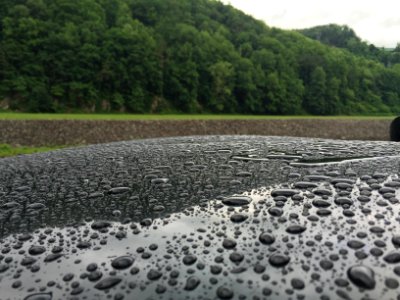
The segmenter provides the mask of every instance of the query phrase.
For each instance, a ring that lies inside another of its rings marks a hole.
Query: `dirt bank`
[[[169,120],[151,121],[106,121],[58,120],[50,121],[42,120],[38,121],[0,120],[0,143],[36,146],[91,144],[134,139],[176,136],[199,135],[241,134],[293,136],[364,140],[389,140],[390,120],[315,120],[293,119],[291,120],[199,120],[194,121],[188,120],[173,121]]]

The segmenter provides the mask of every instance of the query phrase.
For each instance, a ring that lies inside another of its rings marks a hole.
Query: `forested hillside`
[[[297,32],[271,28],[231,7],[213,0],[0,0],[0,99],[3,107],[9,105],[10,109],[32,111],[100,111],[155,112],[277,114],[340,114],[400,112],[400,64],[386,66],[380,62],[356,55],[346,50],[328,46],[308,38]]]
[[[321,42],[322,43],[340,48],[346,49],[354,54],[382,62],[385,66],[390,66],[400,62],[400,45],[399,43],[395,49],[389,49],[379,48],[374,45],[361,40],[352,29],[345,25],[329,24],[300,30],[298,31],[306,36]]]

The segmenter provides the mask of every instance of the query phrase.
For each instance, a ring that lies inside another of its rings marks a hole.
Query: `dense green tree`
[[[354,54],[370,59],[376,60],[383,63],[384,65],[388,66],[400,61],[397,56],[395,50],[380,48],[361,40],[361,38],[357,36],[354,30],[345,25],[329,24],[328,25],[318,26],[306,29],[297,30],[306,36],[321,42],[321,43],[340,48],[346,49]]]
[[[325,102],[326,88],[326,73],[322,67],[318,66],[311,73],[310,79],[310,83],[306,92],[305,107],[308,111],[314,114],[327,114]]]
[[[361,43],[361,40],[352,29],[345,25],[329,24],[330,25],[318,26],[301,30],[299,30],[301,33],[309,37],[317,40],[325,44],[329,44],[329,45],[341,48],[346,48],[349,43]]]
[[[219,61],[209,67],[209,71],[212,78],[212,93],[210,97],[209,103],[209,107],[211,111],[219,112],[223,112],[230,111],[235,105],[235,100],[233,96],[233,89],[234,85],[235,71],[231,63],[224,61]]]
[[[378,48],[363,42],[348,26],[328,25],[300,31],[287,31],[274,28],[216,0],[1,0],[0,11],[0,102],[7,102],[11,109],[30,111],[113,111],[144,113],[153,112],[283,114],[340,114],[400,112],[400,45],[392,50]]]

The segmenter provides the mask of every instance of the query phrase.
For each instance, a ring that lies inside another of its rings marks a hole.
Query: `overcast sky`
[[[228,3],[244,12],[264,21],[267,25],[287,29],[297,29],[332,23],[343,25],[347,25],[354,29],[358,36],[362,39],[377,46],[394,47],[400,40],[400,0],[333,0],[329,1],[323,0],[221,0],[225,3]]]

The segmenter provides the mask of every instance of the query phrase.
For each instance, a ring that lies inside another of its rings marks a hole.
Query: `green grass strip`
[[[12,146],[8,144],[0,144],[0,158],[8,157],[13,156],[24,154],[31,154],[41,152],[45,152],[62,148],[61,146],[59,147],[38,147],[18,146]]]

